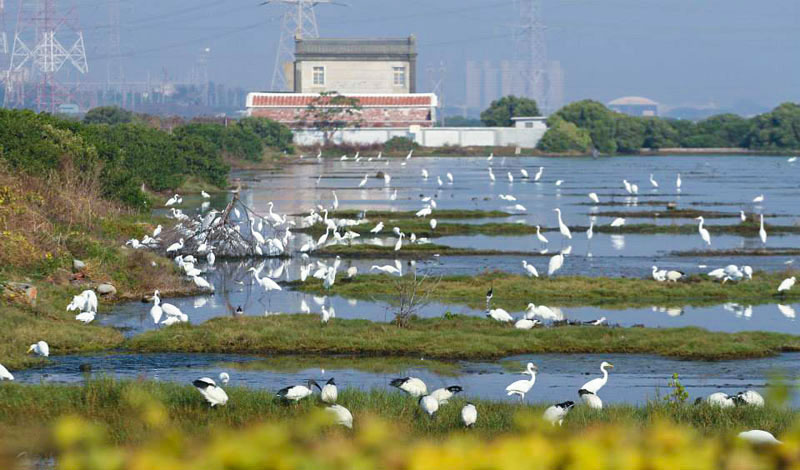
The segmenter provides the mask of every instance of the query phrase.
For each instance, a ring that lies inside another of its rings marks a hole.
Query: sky
[[[669,107],[706,105],[724,108],[747,102],[768,108],[785,101],[800,101],[800,0],[541,0],[548,59],[560,61],[565,75],[565,97],[568,102],[589,97],[603,102],[626,95],[646,96]],[[126,79],[133,81],[167,76],[180,80],[186,79],[200,51],[210,47],[209,76],[214,81],[255,90],[269,89],[280,30],[281,5],[260,5],[261,0],[119,0],[121,7],[121,61]],[[514,0],[336,0],[346,5],[320,5],[316,8],[321,37],[400,37],[415,34],[418,42],[419,92],[431,89],[428,68],[446,66],[444,94],[451,104],[464,101],[465,61],[513,59],[512,33],[515,17]],[[109,39],[109,0],[73,0],[85,38],[92,80],[105,80]],[[13,32],[17,0],[6,0],[6,29]]]

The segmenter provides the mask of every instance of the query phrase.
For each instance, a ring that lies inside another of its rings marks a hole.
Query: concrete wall
[[[337,144],[364,145],[381,144],[394,137],[405,137],[413,140],[418,144],[425,147],[460,146],[512,147],[535,148],[547,129],[543,124],[532,129],[524,128],[420,128],[414,133],[408,128],[378,128],[346,129],[336,132],[332,137],[332,141]],[[294,130],[294,140],[298,145],[305,146],[320,145],[323,141],[323,133],[312,130]]]
[[[360,94],[401,94],[410,93],[410,63],[398,61],[298,61],[295,66],[297,71],[296,76],[300,84],[299,93],[316,93],[328,91],[335,91],[341,94],[353,93]],[[313,69],[316,65],[325,67],[325,85],[313,85]],[[402,86],[394,86],[394,67],[405,67],[406,75],[406,83]]]
[[[412,125],[433,126],[433,118],[431,108],[393,107],[379,107],[375,108],[369,107],[355,112],[351,115],[343,114],[335,118],[343,121],[360,123],[362,127],[407,127]],[[284,124],[290,127],[303,127],[313,124],[302,124],[314,119],[305,108],[253,108],[250,112],[251,116],[268,118]]]

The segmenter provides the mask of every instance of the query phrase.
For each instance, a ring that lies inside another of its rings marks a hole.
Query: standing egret
[[[549,261],[548,268],[548,276],[552,276],[556,272],[563,266],[564,262],[564,256],[561,252],[552,257]]]
[[[487,161],[489,161],[493,160],[494,156],[493,152],[490,154],[491,155],[487,157]]]
[[[704,216],[700,216],[695,219],[700,221],[699,222],[698,230],[702,239],[706,244],[710,246],[711,242],[710,234],[708,230],[704,228]]]
[[[359,182],[358,186],[359,188],[363,187],[367,184],[369,175],[367,174],[365,174],[363,179]]]
[[[520,169],[520,172],[523,178],[529,178],[529,175],[527,171],[523,168],[524,169]]]
[[[547,244],[550,242],[549,241],[546,237],[541,234],[540,227],[538,224],[536,227],[536,235],[538,240],[543,244]]]
[[[560,208],[556,208],[552,210],[554,210],[557,214],[558,221],[560,233],[565,237],[572,240],[572,236],[570,230],[567,225],[563,222]]]
[[[335,311],[333,306],[332,305],[329,309],[322,305],[321,310],[321,322],[326,325],[330,320],[331,318],[335,318]]]
[[[207,377],[203,377],[192,382],[192,383],[206,400],[212,408],[218,405],[225,405],[228,400],[228,396],[222,388],[218,387],[213,379]]]
[[[167,248],[166,251],[168,253],[173,252],[177,252],[183,248],[184,246],[184,239],[180,238],[178,242],[174,243]]]
[[[631,184],[625,179],[623,179],[623,184],[625,189],[628,194],[633,194],[633,192]]]
[[[440,187],[444,185],[443,181],[440,176],[437,176],[437,185]]]
[[[152,237],[155,238],[157,238],[161,233],[163,229],[162,225],[158,225],[153,231]]]
[[[424,179],[428,180],[429,175],[428,171],[424,168],[421,170],[421,174],[423,178]]]
[[[474,426],[477,420],[477,410],[474,404],[467,402],[465,406],[461,409],[461,417],[463,424],[464,422],[465,427],[470,428]]]
[[[538,369],[536,365],[531,362],[529,362],[525,371],[521,372],[524,374],[528,374],[532,377],[528,380],[519,380],[512,383],[506,387],[507,396],[518,395],[521,403],[524,400],[525,396],[531,389],[534,386]]]
[[[543,414],[543,418],[552,425],[558,424],[560,427],[562,424],[564,419],[570,410],[574,407],[575,403],[572,401],[566,401],[551,406],[546,409]]]
[[[430,226],[432,230],[436,230],[435,229],[438,223],[436,218],[430,220]]]
[[[399,251],[402,247],[402,241],[405,236],[405,234],[401,232],[396,243],[394,247],[394,251]]]
[[[754,203],[759,204],[757,203],[762,203],[764,200],[764,196],[765,195],[761,194],[760,195],[756,197],[751,201]]]
[[[390,382],[390,385],[399,389],[414,397],[418,397],[427,395],[427,388],[425,384],[421,379],[414,377],[406,377],[394,379]]]
[[[338,404],[334,404],[325,408],[325,410],[333,415],[334,419],[334,424],[340,425],[352,429],[353,421],[353,417],[351,412],[346,408]]]
[[[652,275],[653,279],[659,282],[663,282],[666,281],[667,271],[668,270],[659,270],[656,265],[652,266]]]
[[[657,182],[654,178],[652,172],[649,177],[649,180],[651,184],[654,188],[658,188],[659,186]]]
[[[610,225],[612,227],[620,227],[624,225],[626,221],[625,218],[617,217],[619,218],[614,219]]]
[[[509,172],[507,172],[507,176],[509,181],[509,183],[513,183],[514,179],[512,174],[509,170]]]
[[[778,292],[781,293],[788,291],[795,285],[796,281],[796,276],[791,277],[783,280],[780,284],[778,288]]]
[[[539,277],[538,272],[535,266],[530,264],[528,264],[526,260],[522,260],[522,265],[526,272],[529,277]]]
[[[376,234],[381,232],[384,226],[384,224],[383,222],[379,222],[375,227],[370,230],[370,233],[374,233]]]
[[[604,386],[605,386],[608,380],[608,373],[607,369],[613,368],[613,364],[603,361],[600,367],[603,377],[593,379],[583,385],[579,390],[579,395],[586,404],[593,408],[597,409],[602,408],[602,401],[600,401],[596,394]]]
[[[590,225],[587,230],[586,233],[588,241],[589,239],[590,241],[593,237],[594,220],[592,219],[590,219]]]
[[[333,209],[334,211],[338,209],[339,205],[339,201],[335,191],[332,191],[333,199]]]
[[[588,194],[588,196],[592,202],[596,203],[594,204],[599,204],[600,202],[598,195],[594,192],[592,192]]]
[[[766,244],[767,238],[767,234],[764,225],[764,219],[763,214],[760,214],[760,223],[759,236],[763,244]]]
[[[681,176],[679,172],[677,175],[676,182],[676,188],[679,192],[680,191],[682,184]]]
[[[495,182],[495,178],[496,179],[491,167],[488,169],[489,173],[489,177],[491,181],[491,182]]]
[[[680,279],[686,274],[682,272],[675,270],[669,270],[668,272],[667,270],[665,277],[667,281],[676,282]]]
[[[744,211],[742,210],[740,210],[740,216],[741,222],[745,222],[746,220],[746,216]]]
[[[534,177],[534,181],[539,181],[542,176],[544,168],[545,167],[540,166],[538,170],[538,171]]]
[[[492,309],[487,311],[487,317],[502,323],[509,323],[513,321],[513,317],[505,310],[501,308]]]
[[[447,176],[448,179],[450,184],[452,184],[454,182],[454,178],[451,172],[447,172],[446,176]]]

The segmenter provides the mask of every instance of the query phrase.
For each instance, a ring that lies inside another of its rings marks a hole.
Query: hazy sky
[[[669,106],[712,103],[723,107],[747,100],[769,107],[786,100],[800,100],[800,0],[542,0],[548,58],[560,61],[565,72],[565,96],[568,101],[590,97],[604,101],[626,95],[644,95]],[[122,58],[127,79],[143,80],[149,70],[152,77],[161,77],[164,72],[177,79],[186,78],[198,52],[206,46],[212,49],[209,65],[211,80],[254,89],[268,89],[279,35],[281,5],[258,6],[261,0],[120,0],[122,15]],[[316,8],[322,37],[388,37],[417,35],[419,52],[419,90],[430,88],[426,68],[444,61],[447,65],[446,93],[451,104],[463,101],[465,60],[513,58],[511,30],[516,16],[512,0],[341,0],[349,6],[322,5]],[[108,0],[76,0],[94,79],[104,79],[108,24]],[[17,0],[7,0],[6,24],[12,32]]]

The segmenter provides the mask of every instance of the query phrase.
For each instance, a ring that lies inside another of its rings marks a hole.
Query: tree
[[[323,132],[324,144],[329,144],[331,136],[337,131],[350,126],[357,127],[363,123],[360,116],[362,110],[359,99],[340,95],[337,91],[323,92],[316,98],[310,102],[305,111],[303,118],[306,125],[317,129]]]
[[[744,142],[748,148],[762,150],[800,149],[800,105],[793,103],[783,103],[772,111],[752,118],[752,127]]]
[[[267,118],[259,117],[247,117],[238,121],[237,125],[243,129],[251,131],[257,135],[267,147],[275,148],[284,152],[293,152],[293,133],[288,127],[278,122]]]
[[[511,95],[499,99],[492,102],[489,107],[481,113],[480,118],[484,125],[488,127],[511,127],[513,124],[512,118],[526,116],[539,116],[539,110],[536,101],[531,99]]]
[[[452,116],[444,118],[444,127],[484,127],[484,123],[480,119],[472,118],[467,118],[460,116]]]
[[[622,115],[616,118],[615,141],[617,152],[622,153],[638,153],[644,144],[645,124],[642,118],[630,116]]]
[[[561,153],[565,153],[574,152],[585,153],[589,151],[592,145],[592,141],[587,130],[580,128],[574,124],[566,121],[558,116],[554,115],[548,121],[548,129],[536,147],[544,152]]]
[[[591,137],[593,146],[601,152],[606,153],[615,153],[617,149],[617,144],[615,140],[615,133],[616,117],[622,116],[607,108],[601,103],[591,100],[584,100],[572,103],[562,108],[555,114],[566,121],[574,124],[579,127],[588,131]]]
[[[670,124],[667,120],[656,118],[647,118],[645,121],[645,137],[643,146],[652,149],[658,149],[668,147],[674,147],[678,146],[678,133]]]
[[[116,106],[104,106],[94,108],[88,111],[84,117],[83,121],[87,124],[107,124],[111,125],[123,123],[130,123],[133,119],[133,114],[132,112]]]

